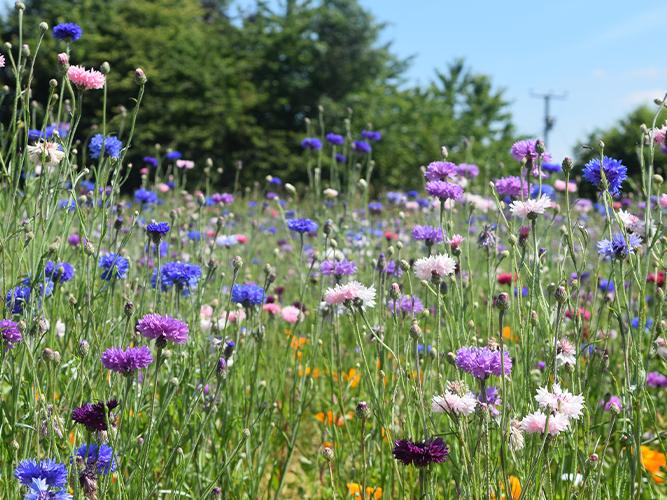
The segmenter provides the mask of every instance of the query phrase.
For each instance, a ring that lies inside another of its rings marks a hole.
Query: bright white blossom
[[[582,395],[575,395],[566,390],[561,388],[559,384],[554,384],[552,392],[550,392],[545,388],[538,388],[535,398],[541,408],[560,413],[569,419],[577,419],[582,415],[584,404],[584,399]]]
[[[445,412],[459,416],[468,416],[474,413],[478,402],[474,394],[469,392],[463,395],[462,396],[450,391],[446,391],[445,394],[433,396],[432,401],[432,411],[435,413],[441,413]]]
[[[422,280],[430,280],[434,275],[441,278],[454,274],[456,267],[456,263],[454,259],[448,255],[444,254],[440,254],[418,259],[414,265],[414,271],[416,276]]]
[[[529,199],[524,201],[518,200],[515,201],[510,204],[510,212],[515,216],[523,218],[534,218],[538,215],[544,214],[545,210],[553,206],[551,199],[543,193],[540,197],[533,199]]]
[[[39,164],[44,163],[46,166],[51,167],[58,165],[65,157],[65,152],[60,149],[60,145],[53,142],[41,141],[34,145],[28,145],[28,154],[32,161]]]
[[[569,427],[569,420],[565,415],[558,413],[553,414],[548,416],[541,411],[537,411],[524,417],[521,422],[521,429],[527,433],[544,433],[545,431],[554,436],[568,429]],[[548,420],[548,430],[547,427],[547,418]]]

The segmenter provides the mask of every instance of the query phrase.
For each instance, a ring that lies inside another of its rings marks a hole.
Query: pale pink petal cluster
[[[547,208],[551,208],[553,204],[550,198],[544,194],[539,197],[534,199],[529,199],[525,201],[517,200],[510,204],[510,212],[515,216],[523,218],[528,218],[535,217],[544,213]]]
[[[325,302],[329,305],[340,305],[349,304],[353,302],[360,302],[363,309],[367,308],[371,308],[375,306],[375,301],[376,291],[373,286],[367,287],[357,281],[351,281],[344,284],[340,284],[326,290],[324,298]]]
[[[189,170],[193,169],[195,165],[194,161],[180,159],[176,161],[176,167]]]
[[[279,304],[275,303],[267,303],[263,305],[262,310],[266,312],[272,316],[276,316],[277,315],[281,312],[281,308]]]
[[[81,66],[74,65],[69,67],[67,73],[68,79],[76,86],[85,90],[92,90],[103,89],[105,82],[105,75],[99,71],[93,70],[88,70]]]
[[[659,129],[653,129],[653,134],[654,142],[658,144],[664,144],[666,143],[667,131],[667,125],[662,125],[664,126]]]
[[[565,338],[561,338],[557,343],[557,353],[556,360],[558,367],[565,366],[575,366],[576,362],[576,349],[572,342]]]
[[[451,391],[446,391],[445,394],[433,396],[432,401],[432,411],[435,413],[447,413],[459,416],[468,416],[474,413],[478,402],[474,394],[469,392],[463,395],[459,395]]]
[[[577,184],[574,182],[567,182],[563,180],[559,179],[554,181],[554,188],[559,191],[563,192],[567,190],[568,192],[573,193],[577,191]]]
[[[569,419],[564,415],[556,413],[556,414],[548,416],[539,410],[531,414],[526,415],[521,422],[521,430],[527,433],[542,433],[547,432],[554,436],[568,429],[569,427]],[[547,418],[548,420],[548,430],[547,427]]]
[[[566,390],[561,388],[559,384],[554,384],[552,392],[548,391],[547,388],[538,388],[535,398],[540,407],[562,415],[569,419],[578,419],[583,414],[584,400],[582,395],[575,395]]]
[[[622,223],[627,230],[638,235],[642,236],[646,236],[646,228],[644,220],[635,215],[628,212],[624,210],[619,210],[617,214]],[[651,229],[650,233],[652,233],[654,229],[653,225],[651,223]]]
[[[4,55],[0,55],[0,68],[4,68],[6,64],[6,61]]]
[[[28,146],[28,154],[32,161],[36,163],[40,163],[44,162],[47,166],[54,166],[59,164],[65,157],[65,152],[61,150],[58,144],[53,142],[40,141],[37,144]]]
[[[291,324],[296,324],[300,319],[302,314],[300,309],[294,306],[287,306],[282,309],[281,313],[281,317],[287,322]]]
[[[448,255],[444,254],[440,254],[418,259],[414,264],[414,272],[417,277],[422,280],[429,280],[434,276],[442,278],[453,274],[456,269],[456,263],[454,259]]]

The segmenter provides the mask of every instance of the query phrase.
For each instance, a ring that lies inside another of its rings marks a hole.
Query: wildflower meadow
[[[133,142],[151,74],[139,68],[122,82],[135,90],[132,102],[114,103],[109,97],[111,66],[102,59],[95,67],[82,64],[76,44],[90,34],[73,22],[34,25],[24,22],[25,4],[15,4],[20,39],[3,45],[0,145],[0,289],[4,303],[0,323],[0,499],[306,498],[667,499],[667,324],[663,316],[667,242],[663,215],[667,210],[667,193],[655,159],[667,153],[665,100],[656,100],[652,122],[636,129],[638,176],[631,178],[625,162],[607,155],[603,141],[588,145],[593,158],[585,163],[553,157],[541,139],[519,138],[505,154],[502,175],[490,175],[481,160],[453,162],[446,147],[433,151],[431,163],[411,166],[413,190],[389,189],[373,154],[395,138],[381,130],[328,120],[325,107],[307,121],[301,141],[301,177],[255,176],[249,183],[238,167],[229,183],[213,182],[217,161],[196,161],[166,145],[138,151]],[[48,98],[38,112],[30,96],[37,59],[53,61]],[[93,130],[81,126],[88,112],[101,118]],[[112,108],[125,105],[123,121],[111,120]],[[58,52],[39,50],[45,39],[56,42]]]

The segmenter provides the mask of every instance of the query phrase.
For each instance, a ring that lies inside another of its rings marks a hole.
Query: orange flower
[[[381,487],[377,487],[367,486],[365,498],[378,500],[382,498],[383,491]],[[345,485],[347,486],[349,495],[355,498],[361,498],[361,485],[357,483],[350,482]]]
[[[518,336],[513,334],[511,329],[510,326],[504,326],[502,334],[503,335],[503,339],[507,341],[515,342],[519,341],[519,337]]]
[[[332,410],[328,410],[327,412],[319,412],[314,415],[315,419],[322,423],[330,426],[334,424],[334,414]],[[346,420],[351,420],[354,416],[355,413],[353,411],[349,411],[346,415],[340,415],[335,418],[335,423],[337,427],[342,427]]]
[[[356,368],[350,368],[347,373],[343,372],[342,375],[343,381],[348,382],[349,388],[356,388],[359,384],[361,379],[361,375]]]
[[[665,454],[652,449],[647,446],[640,446],[641,460],[644,467],[651,476],[654,481],[659,484],[664,482],[666,476],[665,471],[667,471],[667,462]]]
[[[315,379],[318,379],[320,375],[320,369],[318,368],[311,369],[310,367],[306,367],[305,369],[301,366],[299,366],[298,372],[298,376],[301,377],[306,376],[310,376]]]
[[[522,489],[519,479],[515,476],[510,475],[508,478],[510,486],[511,492],[511,496],[512,500],[517,500],[520,498]],[[500,486],[501,491],[505,492],[505,485],[501,481]],[[496,499],[495,493],[491,491],[490,497],[494,500]],[[501,496],[501,500],[505,500],[506,498],[504,492]]]
[[[69,442],[71,446],[73,446],[75,442],[75,434],[72,430],[69,434]]]
[[[299,349],[308,343],[308,339],[305,337],[300,337],[292,336],[291,341],[291,345],[292,349],[297,350]]]

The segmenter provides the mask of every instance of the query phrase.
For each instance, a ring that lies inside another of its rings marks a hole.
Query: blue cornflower
[[[45,266],[45,276],[54,282],[58,282],[63,283],[71,280],[74,276],[75,272],[74,267],[70,263],[66,262],[58,262],[57,264],[49,260]]]
[[[192,230],[190,231],[188,231],[187,236],[191,241],[200,241],[201,239],[201,233],[200,231]]]
[[[352,147],[354,151],[358,153],[367,154],[371,152],[372,151],[372,147],[371,146],[368,142],[364,141],[354,141]]]
[[[304,138],[301,142],[301,147],[304,149],[315,150],[319,150],[322,148],[322,144],[320,140],[318,138],[314,138],[308,137],[309,138]]]
[[[558,173],[562,171],[562,167],[560,164],[556,163],[543,163],[542,166],[542,170],[548,173]]]
[[[69,133],[70,125],[64,122],[57,124],[53,124],[46,126],[44,134],[45,138],[50,139],[56,134],[61,138],[66,138]]]
[[[145,164],[154,168],[157,168],[158,164],[158,160],[156,157],[150,156],[145,156],[143,159],[144,164]]]
[[[368,209],[371,214],[380,214],[383,208],[382,202],[374,201],[368,204]]]
[[[111,447],[104,444],[100,445],[94,444],[82,444],[76,451],[75,456],[80,457],[90,466],[94,466],[98,474],[102,475],[106,475],[116,470],[116,462],[113,454],[113,450]]]
[[[95,188],[95,183],[89,180],[81,180],[79,183],[79,190],[82,194],[86,194],[94,190]]]
[[[364,138],[371,141],[377,141],[381,140],[382,137],[382,133],[380,131],[362,130],[361,135]]]
[[[624,259],[628,257],[628,255],[633,254],[635,250],[641,246],[642,241],[640,237],[634,234],[628,234],[627,239],[621,232],[614,234],[611,240],[607,240],[607,239],[599,241],[597,245],[599,254],[605,258],[614,259]]]
[[[143,188],[140,188],[135,191],[134,196],[135,201],[144,205],[157,204],[159,200],[157,194],[151,191],[147,190]]]
[[[146,231],[150,237],[154,240],[160,240],[164,236],[170,231],[170,225],[166,222],[151,222],[146,227]]]
[[[109,253],[104,255],[100,256],[98,264],[101,269],[102,269],[101,278],[106,281],[110,281],[115,278],[122,279],[126,279],[129,267],[129,262],[127,259],[116,253]]]
[[[282,185],[282,179],[278,177],[274,176],[271,176],[268,183],[273,184],[278,186]]]
[[[613,196],[620,194],[621,188],[623,183],[627,177],[627,167],[622,164],[621,161],[605,156],[602,158],[602,166],[599,158],[595,158],[585,165],[583,171],[583,177],[601,191],[603,189],[601,177],[601,169],[607,181],[609,193]]]
[[[5,302],[6,308],[13,314],[21,314],[29,301],[31,293],[31,288],[26,286],[16,286],[16,287],[8,291],[6,295]]]
[[[51,489],[50,487],[44,479],[34,478],[28,486],[29,490],[24,497],[24,500],[72,500],[73,496],[63,489]]]
[[[534,185],[531,191],[530,196],[532,198],[538,198],[543,194],[548,197],[552,200],[556,200],[556,190],[551,186],[546,184],[542,184],[541,189],[539,185]]]
[[[287,220],[287,225],[290,230],[295,232],[302,233],[315,233],[318,229],[318,224],[310,219],[306,218],[298,218],[294,219]]]
[[[63,41],[74,42],[80,39],[83,33],[83,29],[79,25],[75,23],[62,23],[53,27],[52,31],[54,38],[58,39]]]
[[[603,278],[599,278],[598,286],[599,290],[605,293],[609,293],[614,292],[615,288],[613,280],[608,280]]]
[[[231,298],[234,303],[241,304],[245,307],[249,307],[263,304],[265,292],[263,288],[254,284],[236,284],[232,287],[231,294]]]
[[[341,135],[330,132],[331,133],[327,133],[325,137],[328,142],[333,145],[343,145],[345,141],[344,137]]]
[[[182,154],[180,151],[175,150],[168,152],[165,156],[167,160],[177,160],[182,158]]]
[[[41,460],[38,464],[37,460],[29,459],[21,461],[15,470],[14,474],[21,484],[29,487],[34,479],[43,479],[48,486],[56,488],[64,487],[67,483],[67,470],[66,466],[51,459]]]
[[[198,265],[173,261],[168,262],[161,266],[159,280],[161,291],[167,291],[173,287],[182,292],[184,296],[189,296],[192,289],[196,288],[202,273],[201,269]],[[151,279],[151,283],[154,289],[158,281],[158,270],[155,268]]]
[[[66,210],[69,212],[71,212],[75,210],[77,205],[75,200],[74,200],[63,199],[58,201],[58,208],[61,209]]]
[[[96,134],[90,139],[89,146],[89,155],[91,159],[98,159],[102,152],[102,148],[104,144],[104,154],[114,159],[119,159],[121,151],[123,147],[123,143],[115,136],[104,136],[101,134]]]
[[[347,159],[348,158],[344,155],[340,153],[336,153],[335,155],[335,159],[337,163],[346,163]]]
[[[37,129],[29,129],[27,134],[28,136],[28,141],[31,142],[35,142],[39,140],[39,139],[46,138],[42,131]]]
[[[631,321],[631,327],[635,329],[639,328],[640,317],[634,317]],[[653,319],[648,317],[645,323],[645,328],[646,330],[650,330],[653,325]]]

